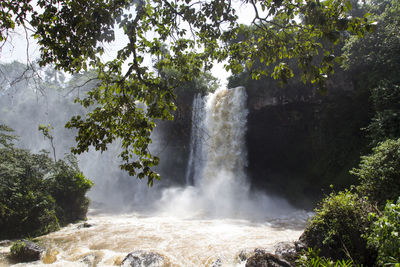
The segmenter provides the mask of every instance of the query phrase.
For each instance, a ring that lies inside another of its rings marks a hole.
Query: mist
[[[264,220],[268,218],[283,218],[300,215],[285,199],[268,196],[260,190],[250,190],[250,186],[245,170],[247,163],[247,151],[245,142],[247,109],[246,104],[247,95],[243,88],[229,90],[221,88],[205,97],[196,96],[195,101],[204,101],[192,105],[198,109],[193,111],[192,122],[192,137],[189,129],[179,129],[179,133],[173,132],[178,127],[171,122],[157,122],[157,126],[152,134],[151,153],[160,157],[160,164],[154,169],[161,175],[162,179],[149,188],[146,178],[142,180],[130,176],[119,168],[120,162],[118,156],[121,151],[119,141],[114,142],[104,153],[92,149],[78,156],[79,166],[84,175],[95,183],[88,195],[91,200],[91,209],[100,212],[121,213],[138,212],[142,214],[172,216],[184,218],[243,218],[257,220]],[[75,97],[81,97],[95,85],[95,81],[85,84],[89,74],[77,76],[66,79],[62,74],[50,69],[45,69],[38,73],[29,72],[25,79],[20,79],[25,66],[19,63],[1,65],[2,72],[11,74],[3,78],[0,102],[3,116],[1,122],[14,129],[20,140],[15,143],[19,147],[28,149],[36,153],[44,149],[51,152],[50,142],[38,130],[38,124],[51,125],[57,159],[61,159],[74,146],[76,130],[67,129],[63,126],[74,115],[85,115],[85,110],[78,104],[74,103]],[[34,75],[44,75],[35,79]],[[197,149],[192,144],[197,144]]]

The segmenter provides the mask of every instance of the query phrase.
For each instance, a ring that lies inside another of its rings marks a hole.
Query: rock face
[[[165,257],[157,253],[138,250],[139,251],[134,251],[130,253],[125,257],[120,266],[127,267],[160,267],[165,266],[166,262],[165,261]]]
[[[41,255],[44,251],[44,249],[35,243],[27,240],[21,240],[14,243],[14,244],[11,248],[11,257],[15,260],[19,262],[29,262],[33,261],[40,260],[41,256]]]
[[[248,172],[253,188],[263,189],[272,194],[280,195],[289,200],[292,204],[301,208],[311,209],[324,194],[321,189],[328,190],[331,183],[337,188],[342,188],[356,181],[347,171],[356,166],[366,141],[359,130],[369,124],[369,117],[366,108],[367,103],[363,102],[351,94],[343,93],[306,102],[300,101],[276,105],[267,105],[258,109],[249,107],[246,142],[248,150]],[[364,103],[364,108],[360,103]]]

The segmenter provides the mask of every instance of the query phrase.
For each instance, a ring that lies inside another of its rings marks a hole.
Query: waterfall
[[[247,180],[245,169],[247,165],[247,151],[245,139],[248,110],[246,106],[247,96],[245,88],[239,87],[229,89],[221,88],[203,97],[196,95],[193,101],[191,141],[186,176],[187,186],[166,188],[162,193],[162,197],[158,203],[159,210],[163,214],[181,216],[191,218],[195,217],[206,218],[250,218],[254,219],[277,218],[283,218],[295,210],[284,199],[268,196],[263,192],[256,190],[250,191],[250,186]]]
[[[247,166],[247,150],[244,142],[246,129],[246,119],[248,112],[246,105],[247,94],[243,86],[231,89],[225,89],[221,88],[203,98],[198,93],[193,100],[192,123],[192,129],[190,141],[190,152],[186,176],[186,181],[188,185],[194,184],[198,186],[201,184],[201,180],[204,180],[202,184],[205,185],[213,179],[219,172],[229,172],[233,173],[241,179],[244,177],[244,167]]]
[[[209,94],[203,98],[199,95],[196,95],[193,102],[192,125],[190,152],[186,176],[186,181],[188,185],[194,185],[195,188],[200,191],[201,198],[207,207],[207,213],[222,215],[235,213],[235,206],[240,205],[241,198],[247,194],[248,188],[245,177],[244,169],[247,165],[247,150],[245,144],[246,120],[248,112],[246,105],[247,95],[244,87],[236,87],[238,88],[228,89],[220,88],[213,93]]]
[[[196,174],[199,174],[201,168],[202,158],[202,142],[204,130],[203,126],[204,110],[204,103],[203,99],[200,94],[196,94],[194,98],[192,108],[193,109],[192,114],[192,124],[190,142],[190,151],[186,173],[186,185],[193,185],[195,180],[199,177],[195,177]]]
[[[218,173],[225,172],[235,174],[237,179],[244,179],[244,169],[247,165],[247,151],[245,143],[245,136],[248,111],[246,105],[247,94],[243,86],[231,89],[219,89],[215,92],[208,95],[205,99],[206,112],[204,125],[207,136],[203,137],[203,154],[205,157],[205,164],[202,175],[203,180],[203,184],[209,184],[210,180],[214,180]]]

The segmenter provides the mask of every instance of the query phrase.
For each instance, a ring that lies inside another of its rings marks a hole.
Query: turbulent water
[[[285,200],[271,197],[256,191],[251,191],[246,178],[245,169],[247,165],[247,152],[245,142],[247,109],[246,108],[246,93],[243,87],[231,89],[219,89],[215,92],[204,97],[198,96],[194,99],[192,120],[191,147],[186,176],[187,186],[161,189],[150,199],[143,198],[138,203],[148,202],[146,216],[142,213],[119,215],[112,214],[90,213],[88,223],[94,226],[85,229],[77,225],[72,225],[40,238],[48,250],[41,260],[27,265],[80,266],[88,266],[88,262],[94,266],[110,266],[119,265],[125,256],[132,251],[141,250],[161,253],[167,260],[166,266],[211,266],[213,262],[219,261],[225,266],[242,266],[246,263],[239,259],[239,252],[249,252],[257,248],[263,248],[273,253],[275,244],[282,241],[292,241],[298,238],[309,214],[292,208]],[[3,257],[0,264],[10,265]],[[1,248],[0,252],[3,256],[8,248]],[[106,195],[103,202],[107,201]]]
[[[293,220],[280,220],[261,223],[255,223],[247,220],[231,219],[186,219],[156,216],[146,217],[138,215],[92,215],[87,222],[94,226],[87,228],[81,228],[77,225],[71,225],[59,231],[45,236],[41,238],[42,242],[49,249],[40,262],[25,264],[18,264],[17,266],[41,265],[46,266],[88,266],[87,262],[90,260],[100,266],[112,266],[119,265],[125,256],[133,250],[142,250],[160,253],[167,259],[167,266],[210,266],[212,262],[220,259],[224,266],[243,266],[244,264],[238,257],[241,251],[249,252],[257,248],[262,248],[274,252],[274,247],[278,242],[295,240],[300,235],[302,226],[297,218]]]

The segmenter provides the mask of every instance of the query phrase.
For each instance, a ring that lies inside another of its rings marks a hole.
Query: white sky
[[[0,50],[0,63],[9,63],[14,61],[18,61],[23,63],[27,63],[27,58],[32,62],[40,56],[39,48],[35,40],[31,36],[27,42],[26,34],[23,28],[19,28],[9,35],[9,38],[5,45]],[[239,17],[238,22],[244,24],[250,24],[250,23],[254,17],[254,10],[248,6],[242,4],[241,0],[233,0],[232,2],[236,9]],[[104,60],[112,59],[116,52],[126,44],[126,37],[120,32],[116,31],[116,40],[112,43],[105,46]],[[211,71],[213,75],[220,80],[222,86],[227,86],[227,79],[230,74],[224,68],[224,63],[216,63]],[[29,57],[26,56],[29,54]]]

